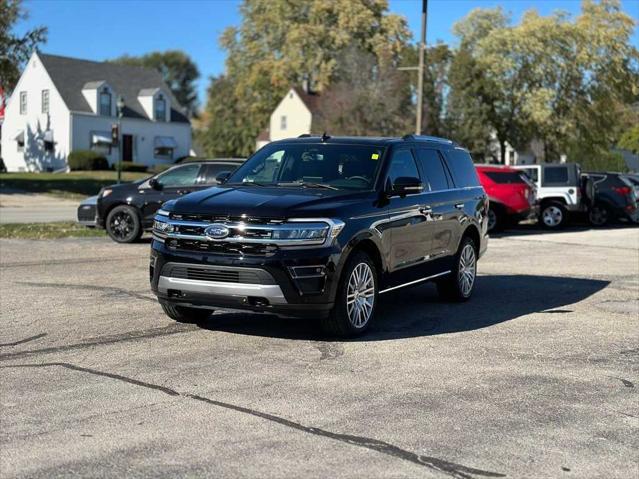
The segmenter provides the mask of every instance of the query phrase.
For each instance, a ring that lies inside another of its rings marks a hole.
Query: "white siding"
[[[301,99],[292,88],[275,109],[272,114],[270,120],[270,140],[272,141],[296,137],[302,134],[307,134],[311,132],[312,114]],[[286,128],[282,128],[282,117],[286,117]]]
[[[35,53],[29,61],[7,104],[2,131],[2,157],[8,171],[41,171],[62,169],[66,166],[66,160],[69,150],[69,113],[62,99]],[[53,152],[45,152],[43,143],[44,133],[47,129],[52,131],[55,147]],[[27,92],[27,115],[20,115],[20,95],[22,91]],[[49,90],[49,113],[42,113],[42,90]],[[19,152],[17,143],[14,138],[20,130],[24,130],[25,140],[24,151]]]
[[[151,166],[160,163],[171,163],[176,159],[184,156],[188,156],[191,149],[191,127],[189,123],[161,122],[155,122],[137,119],[122,118],[121,134],[128,135],[133,135],[133,162]],[[89,114],[72,112],[73,133],[72,138],[72,150],[83,150],[90,149],[92,132],[110,132],[112,124],[117,123],[117,118],[100,117]],[[154,140],[156,136],[173,137],[178,146],[173,155],[173,160],[154,158]],[[111,155],[107,157],[110,164],[116,163],[119,158],[119,152],[117,148],[112,148]]]

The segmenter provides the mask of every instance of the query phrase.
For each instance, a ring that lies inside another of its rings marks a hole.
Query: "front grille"
[[[220,270],[191,267],[181,267],[173,267],[170,274],[173,277],[185,279],[213,281],[229,282],[236,283],[240,282],[240,275],[238,271]]]
[[[246,284],[267,285],[276,284],[274,278],[265,270],[258,268],[238,267],[215,265],[176,263],[170,262],[165,264],[160,275],[167,277],[192,280],[218,282],[240,284]]]
[[[217,254],[242,256],[246,255],[269,256],[273,255],[277,250],[277,246],[273,245],[214,242],[193,240],[177,239],[167,239],[165,243],[169,248],[193,251],[204,251]]]
[[[83,205],[78,208],[77,217],[78,215],[78,221],[85,221],[89,222],[91,221],[95,221],[96,211],[96,205]]]

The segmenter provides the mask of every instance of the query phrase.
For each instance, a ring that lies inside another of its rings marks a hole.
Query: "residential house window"
[[[160,159],[167,159],[171,160],[173,157],[173,148],[163,147],[158,147],[154,149],[154,157]]]
[[[20,92],[20,114],[23,115],[27,113],[27,92]]]
[[[49,113],[49,90],[42,90],[42,107],[41,109],[42,113]]]
[[[286,130],[287,128],[287,118],[284,114],[282,117],[281,115],[280,129],[282,130]]]
[[[162,95],[158,95],[155,101],[155,108],[154,115],[156,121],[166,121],[166,101]]]
[[[100,116],[111,116],[111,112],[112,110],[111,106],[112,100],[112,96],[108,89],[105,88],[100,95]]]

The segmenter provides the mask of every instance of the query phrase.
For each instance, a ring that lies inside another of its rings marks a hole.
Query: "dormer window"
[[[112,96],[110,92],[107,88],[104,88],[100,94],[99,111],[100,116],[111,116],[112,107],[111,102],[112,104]]]
[[[154,107],[154,119],[157,121],[166,121],[166,101],[161,93],[156,97]]]

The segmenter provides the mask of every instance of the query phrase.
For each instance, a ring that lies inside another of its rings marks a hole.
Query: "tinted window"
[[[436,150],[424,149],[419,149],[416,153],[421,166],[422,171],[425,176],[425,180],[429,183],[431,191],[437,191],[444,190],[449,188],[448,182],[445,170],[440,156]]]
[[[229,179],[228,184],[247,183],[257,183],[269,186],[312,187],[315,182],[336,188],[365,190],[372,188],[383,156],[383,148],[363,145],[317,144],[278,144],[264,147],[238,169]]]
[[[521,170],[534,182],[538,182],[538,170],[535,168],[525,168]]]
[[[543,178],[545,184],[564,184],[568,183],[568,169],[565,167],[548,167],[544,169],[544,180]]]
[[[453,149],[445,152],[450,172],[451,171],[456,188],[460,188],[479,186],[479,182],[475,168],[469,153],[467,151],[460,149]]]
[[[404,177],[420,178],[416,165],[410,150],[403,149],[395,152],[392,158],[388,175],[392,185],[397,178]]]
[[[157,177],[158,183],[165,187],[178,186],[189,186],[194,185],[198,177],[200,166],[199,164],[192,164],[174,168],[164,173]]]
[[[203,167],[202,178],[202,182],[206,184],[217,184],[216,179],[219,174],[223,172],[232,172],[236,169],[236,165],[228,164],[204,164]]]
[[[521,174],[516,172],[511,172],[505,171],[501,172],[493,171],[484,171],[483,173],[489,178],[496,183],[501,184],[516,184],[525,183],[521,176]]]

